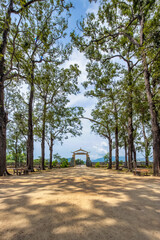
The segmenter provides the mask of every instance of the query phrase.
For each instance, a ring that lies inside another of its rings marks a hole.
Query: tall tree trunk
[[[42,163],[41,164],[42,170],[45,170],[45,165],[44,167],[45,159],[45,131],[46,117],[46,96],[44,100],[43,112],[43,116],[42,131],[42,142],[41,146],[42,154]]]
[[[34,147],[33,130],[33,121],[32,117],[33,113],[33,108],[34,92],[34,64],[32,61],[32,66],[31,81],[31,85],[30,94],[29,103],[28,120],[28,138],[27,151],[28,165],[28,169],[32,171],[34,171],[33,166],[33,161]]]
[[[132,155],[133,149],[133,124],[132,117],[133,119],[132,101],[133,103],[132,94],[133,90],[132,89],[132,79],[130,63],[128,63],[128,70],[129,80],[128,84],[129,88],[128,97],[128,169],[131,170],[132,170],[133,166],[133,159]]]
[[[9,6],[8,9],[5,20],[3,33],[2,36],[2,41],[0,45],[0,176],[4,175],[6,171],[6,130],[8,118],[7,117],[7,113],[5,112],[4,101],[4,81],[5,63],[5,56],[7,45],[7,40],[10,29],[11,17],[11,13],[13,6],[13,0],[10,0]]]
[[[26,165],[27,167],[29,162],[28,159],[28,141],[27,143],[26,146],[27,144],[26,152],[27,158]]]
[[[116,105],[114,105],[115,115],[116,126],[115,127],[115,138],[116,152],[116,170],[120,169],[119,168],[119,146],[118,131],[118,116],[117,109]]]
[[[116,125],[115,132],[115,136],[116,150],[116,170],[120,169],[119,168],[119,148],[118,135],[118,128]]]
[[[50,141],[50,165],[49,166],[51,170],[52,168],[52,161],[53,147],[53,139],[52,134],[51,132]]]
[[[127,145],[126,138],[124,143],[125,149],[125,166],[127,169]]]
[[[156,110],[156,109],[155,105],[153,101],[153,97],[151,91],[150,83],[149,78],[150,78],[148,69],[148,65],[146,63],[146,56],[147,55],[143,54],[143,55],[144,75],[146,91],[148,100],[151,117],[152,128],[153,144],[153,172],[155,176],[159,176],[160,155],[160,130],[158,120],[158,113]]]
[[[142,124],[143,130],[143,134],[145,145],[145,158],[146,166],[150,165],[149,164],[149,148],[148,150],[149,146],[149,144],[145,131],[145,127],[143,122]]]
[[[1,176],[5,173],[6,169],[6,133],[7,119],[7,115],[4,108],[4,85],[2,80],[0,83],[0,176]]]
[[[109,164],[108,169],[112,169],[112,140],[110,134],[109,136]]]
[[[151,118],[151,124],[153,140],[153,160],[154,158],[153,167],[153,172],[155,176],[158,176],[159,174],[160,156],[160,129],[158,121],[158,113],[156,110],[156,109],[153,97],[151,90],[150,81],[150,74],[148,68],[147,57],[144,48],[142,48],[141,57],[142,57],[142,61],[144,76],[145,86],[149,107]],[[144,18],[143,13],[141,13],[140,26],[141,24],[140,33],[140,43],[142,47],[144,43]]]
[[[134,168],[138,167],[137,166],[136,155],[136,149],[134,143],[133,145],[133,149],[134,163]]]
[[[15,153],[15,168],[17,168],[18,162],[18,157],[17,159],[18,153],[18,147],[17,149],[18,145],[18,139],[16,135],[15,151],[16,155]]]
[[[144,52],[143,54],[143,59],[144,73],[145,85],[146,89],[147,97],[148,100],[151,117],[151,124],[153,140],[153,160],[154,158],[153,169],[154,175],[157,176],[159,175],[160,154],[160,130],[158,120],[158,113],[156,110],[155,103],[154,105],[153,97],[151,91],[150,83],[149,78],[150,80],[150,75],[148,70],[148,66],[146,60],[146,56]]]

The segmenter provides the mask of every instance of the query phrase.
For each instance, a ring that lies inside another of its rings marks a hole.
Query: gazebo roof
[[[89,153],[89,152],[84,150],[80,148],[80,149],[73,152],[71,153],[81,153],[79,152],[85,153]]]

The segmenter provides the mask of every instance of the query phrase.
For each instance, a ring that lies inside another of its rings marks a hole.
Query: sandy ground
[[[160,239],[160,178],[148,177],[140,177],[129,174],[116,174],[111,171],[103,169],[83,168],[78,168],[60,169],[55,169],[50,172],[34,174],[27,176],[22,176],[0,177],[0,240],[106,240],[110,239],[117,240],[156,240]]]

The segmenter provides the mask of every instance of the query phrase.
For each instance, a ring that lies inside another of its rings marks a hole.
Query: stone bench
[[[13,171],[14,174],[19,175],[28,175],[28,169],[20,168],[14,168]]]

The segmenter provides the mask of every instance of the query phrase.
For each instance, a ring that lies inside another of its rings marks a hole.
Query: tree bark
[[[118,128],[116,125],[115,132],[115,136],[116,150],[116,170],[120,169],[119,168],[119,148],[118,135]]]
[[[125,138],[125,144],[124,142],[125,150],[125,166],[127,169],[127,143]]]
[[[114,105],[115,115],[116,126],[115,127],[115,138],[116,152],[115,156],[116,154],[116,170],[120,169],[119,168],[119,146],[118,131],[118,116],[117,109],[116,105]]]
[[[138,167],[137,166],[136,155],[136,151],[134,143],[133,145],[133,149],[134,163],[134,168]]]
[[[145,158],[146,166],[150,165],[149,164],[149,152],[148,147],[149,149],[149,143],[145,132],[145,128],[144,123],[142,123],[143,133],[144,140],[145,144]]]
[[[128,63],[128,72],[129,78],[128,85],[129,89],[128,94],[128,169],[131,170],[132,170],[133,166],[133,159],[132,155],[133,149],[133,119],[132,121],[133,116],[132,101],[133,103],[132,94],[133,93],[132,86],[132,82],[131,67],[129,61]]]
[[[133,153],[133,131],[132,122],[132,118],[130,115],[128,118],[128,169],[131,170],[132,170],[133,166],[132,162],[133,163],[132,151]]]
[[[110,134],[109,136],[109,164],[108,169],[112,169],[112,140]]]
[[[46,118],[46,97],[44,100],[43,112],[43,116],[42,131],[42,142],[41,146],[42,154],[42,160],[41,164],[42,170],[45,170],[45,165],[44,167],[45,161],[45,132]]]
[[[33,159],[34,147],[33,130],[33,118],[32,120],[33,116],[32,117],[33,113],[33,108],[34,92],[34,64],[32,61],[32,66],[31,81],[30,96],[29,101],[28,118],[28,138],[27,151],[27,155],[28,161],[27,159],[28,164],[28,168],[30,171],[34,171],[33,166]]]
[[[52,134],[51,132],[50,143],[50,165],[49,166],[51,170],[52,168],[52,161],[53,147],[53,139]]]
[[[11,14],[13,6],[13,0],[10,0],[9,6],[8,9],[6,16],[3,33],[2,36],[2,42],[0,45],[0,176],[4,175],[7,171],[6,168],[6,131],[7,123],[8,119],[7,114],[5,110],[4,103],[4,82],[5,64],[5,56],[7,45],[7,40],[10,29],[11,18]]]
[[[18,163],[17,159],[18,160],[17,158],[18,154],[18,148],[17,150],[18,144],[18,139],[16,135],[16,137],[15,150],[16,150],[15,153],[16,153],[15,156],[15,168],[17,168],[17,164],[18,166],[17,162]]]

